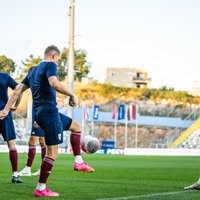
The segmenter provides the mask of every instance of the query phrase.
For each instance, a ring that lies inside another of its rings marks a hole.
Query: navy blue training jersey
[[[51,76],[56,76],[57,78],[57,68],[56,63],[43,61],[37,66],[31,70],[23,80],[22,83],[26,85],[30,88],[32,92],[33,102],[33,108],[55,106],[57,105],[56,100],[56,93],[55,89],[53,89],[49,83],[48,78]]]
[[[9,75],[5,73],[1,72],[0,73],[0,110],[4,108],[8,100],[8,87],[12,88],[14,90],[17,85],[17,81],[16,83],[15,80]]]

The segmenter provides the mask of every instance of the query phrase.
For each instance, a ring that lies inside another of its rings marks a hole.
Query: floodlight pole
[[[69,13],[70,19],[70,32],[69,44],[68,61],[68,83],[69,89],[73,94],[74,92],[74,0],[70,0],[70,15]],[[68,115],[69,117],[73,118],[73,110],[70,106],[68,110]]]

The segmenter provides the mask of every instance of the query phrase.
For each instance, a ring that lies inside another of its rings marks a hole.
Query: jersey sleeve
[[[56,76],[57,77],[58,76],[57,67],[55,63],[51,62],[49,63],[48,64],[46,70],[46,75],[48,79],[50,76]]]
[[[9,82],[8,80],[8,85],[11,89],[12,87],[12,90],[14,90],[18,84],[17,83],[12,77],[8,75],[8,78]]]
[[[28,75],[22,80],[21,84],[22,83],[27,86],[28,86],[28,89],[30,87],[28,79]]]

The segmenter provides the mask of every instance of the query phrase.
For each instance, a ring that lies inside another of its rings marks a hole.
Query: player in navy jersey
[[[23,183],[21,179],[20,179],[17,170],[18,172],[18,155],[15,142],[16,137],[15,130],[14,126],[11,112],[9,112],[7,117],[5,119],[1,120],[0,121],[0,134],[2,134],[4,141],[6,141],[8,146],[9,152],[9,156],[12,167],[12,183]],[[0,110],[4,108],[8,100],[8,89],[9,87],[14,90],[16,88],[17,84],[12,78],[12,77],[5,73],[1,72],[0,73]],[[16,107],[19,102],[20,102],[20,97],[14,106]]]
[[[57,63],[60,58],[60,52],[56,46],[50,46],[46,48],[44,55],[44,59],[38,66],[31,70],[14,92],[11,97],[3,111],[0,112],[0,118],[2,119],[6,116],[10,109],[12,104],[18,99],[19,95],[25,91],[26,89],[30,88],[32,92],[33,102],[33,107],[35,114],[35,119],[38,125],[44,130],[45,134],[45,140],[47,147],[47,154],[43,160],[41,168],[40,176],[38,184],[35,191],[35,196],[59,196],[59,194],[55,192],[50,191],[46,186],[46,182],[54,164],[57,155],[58,149],[58,144],[63,143],[63,130],[71,130],[70,140],[72,145],[73,152],[75,157],[74,170],[79,171],[83,171],[92,172],[95,170],[89,166],[82,160],[80,147],[81,127],[79,123],[64,115],[58,112],[56,100],[56,91],[70,97],[69,98],[70,106],[75,106],[78,104],[78,100],[76,96],[71,92],[62,84],[58,81],[57,74]]]

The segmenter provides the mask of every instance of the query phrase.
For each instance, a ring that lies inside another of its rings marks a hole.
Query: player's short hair
[[[52,45],[48,46],[45,50],[44,55],[48,55],[50,52],[55,51],[59,54],[60,54],[60,50],[58,49],[59,48],[54,45]]]

